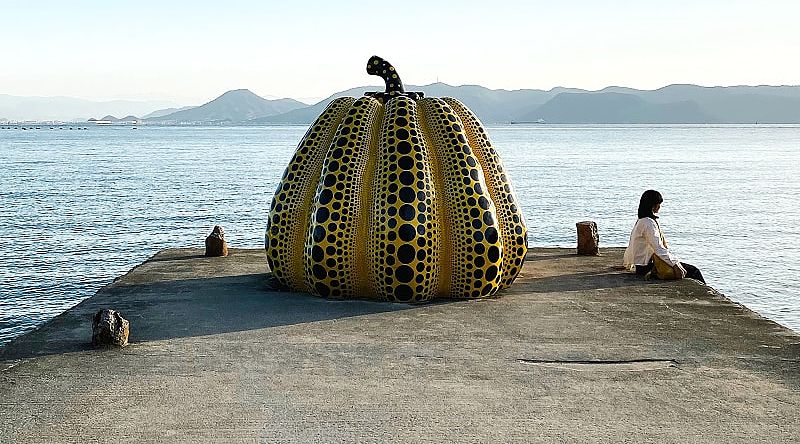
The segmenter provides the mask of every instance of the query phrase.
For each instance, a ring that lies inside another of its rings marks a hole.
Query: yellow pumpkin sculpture
[[[291,290],[310,292],[326,298],[351,298],[417,302],[438,298],[482,298],[511,285],[521,269],[527,250],[527,230],[509,178],[480,121],[467,107],[454,98],[424,98],[422,93],[406,92],[394,67],[375,55],[368,61],[367,72],[385,79],[386,92],[368,92],[362,98],[344,97],[333,100],[307,131],[290,162],[272,200],[265,240],[268,263],[278,281]]]

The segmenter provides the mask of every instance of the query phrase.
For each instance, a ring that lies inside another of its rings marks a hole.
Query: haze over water
[[[304,125],[280,127],[140,127],[136,132],[126,127],[91,128],[87,131],[49,130],[1,130],[0,135],[0,205],[4,208],[0,234],[7,246],[0,270],[0,345],[69,308],[162,248],[200,246],[214,224],[223,224],[231,247],[262,248],[267,211],[274,188],[305,129]],[[602,246],[625,246],[635,219],[640,192],[650,187],[661,191],[665,199],[660,220],[671,247],[681,259],[700,267],[710,285],[733,299],[786,326],[800,331],[800,285],[796,278],[800,270],[800,208],[795,201],[800,192],[800,126],[591,126],[512,125],[487,128],[512,178],[527,219],[531,246],[575,246],[575,222],[589,219],[598,222]]]

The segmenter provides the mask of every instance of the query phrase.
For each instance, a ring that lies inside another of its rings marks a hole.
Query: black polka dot
[[[397,251],[397,256],[401,263],[407,264],[413,261],[415,256],[415,251],[412,245],[404,244]],[[419,251],[424,251],[423,249]]]
[[[496,246],[491,246],[488,251],[487,258],[492,262],[496,262],[499,258],[500,252],[498,247]]]
[[[490,281],[494,280],[497,276],[498,270],[496,266],[492,265],[487,269],[486,274],[486,280]]]
[[[409,154],[411,151],[412,147],[410,143],[406,141],[402,141],[397,144],[397,151],[401,154]]]
[[[496,243],[498,240],[498,234],[497,230],[493,227],[489,227],[485,232],[486,240],[491,243]]]
[[[322,248],[317,245],[313,245],[315,246],[312,249],[312,259],[317,262],[321,262],[322,261],[324,257],[324,253],[322,249]]]
[[[395,276],[399,282],[406,283],[410,282],[413,278],[414,272],[408,265],[402,265],[395,270]]]
[[[320,242],[325,238],[326,234],[324,227],[320,226],[316,226],[314,229],[313,234],[313,238],[315,242]]]
[[[318,279],[323,279],[327,276],[327,272],[323,266],[319,264],[315,264],[312,269],[314,277]]]
[[[413,174],[411,172],[407,171],[403,171],[399,176],[400,181],[403,185],[410,186],[415,182],[415,178]]]
[[[398,159],[398,165],[401,169],[406,170],[413,168],[414,164],[412,157],[408,156],[403,156]]]
[[[399,235],[402,240],[407,242],[413,240],[416,234],[416,231],[412,225],[408,224],[403,224],[399,229]]]
[[[413,290],[409,285],[401,284],[396,287],[394,291],[394,295],[397,301],[406,302],[413,300]]]
[[[406,203],[410,203],[414,201],[416,197],[416,194],[412,188],[408,187],[402,187],[399,192],[399,196],[402,201]]]
[[[323,297],[328,297],[330,294],[330,289],[324,284],[319,282],[315,284],[315,289],[319,295],[320,294]]]
[[[322,223],[326,222],[329,216],[329,210],[325,207],[321,207],[317,209],[316,214],[316,222],[318,223]]]
[[[410,221],[414,219],[415,215],[415,211],[413,206],[409,204],[405,204],[400,207],[399,211],[399,215],[402,219],[406,221]]]

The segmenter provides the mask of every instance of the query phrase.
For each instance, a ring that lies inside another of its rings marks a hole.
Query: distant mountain
[[[650,102],[658,104],[694,100],[706,114],[714,117],[717,123],[800,123],[800,86],[751,86],[707,87],[683,84],[675,84],[654,90],[638,90],[629,88],[611,87],[605,89],[600,92],[621,92],[634,94]]]
[[[427,85],[405,85],[406,91],[423,91],[427,97],[454,97],[463,102],[486,123],[506,123],[516,119],[519,115],[527,111],[532,107],[539,106],[560,92],[581,92],[585,90],[566,88],[555,88],[549,91],[532,89],[512,90],[494,90],[476,85],[453,86],[443,83],[436,83]],[[327,98],[313,105],[283,114],[256,119],[248,122],[252,124],[310,124],[324,109],[335,98],[346,96],[360,97],[367,91],[377,91],[382,90],[384,86],[362,86],[333,94]]]
[[[532,111],[522,115],[518,120],[526,122],[544,121],[548,123],[712,123],[719,120],[704,111],[696,102],[692,100],[664,103],[651,103],[634,94],[627,94],[616,92],[598,92],[596,93],[560,93],[546,103]]]
[[[112,115],[143,115],[159,109],[176,106],[175,102],[165,101],[134,101],[126,100],[104,101],[95,101],[66,97],[25,97],[0,94],[0,115],[13,120],[28,120],[45,121],[49,120],[72,121],[85,121],[93,116]]]
[[[146,120],[150,122],[178,123],[182,122],[201,123],[238,123],[258,118],[285,113],[297,109],[309,106],[293,99],[285,99],[267,100],[246,89],[239,89],[226,92],[217,98],[203,105],[157,117],[151,117]]]
[[[148,114],[142,116],[143,120],[151,118],[162,117],[176,112],[185,110],[195,108],[195,106],[183,106],[185,107],[174,108],[176,107],[157,110],[152,112]]]
[[[529,89],[511,91],[490,89],[474,85],[456,86],[437,83],[423,86],[407,85],[408,91],[423,91],[429,97],[451,96],[459,99],[472,109],[484,123],[534,122],[540,119],[550,123],[800,123],[800,86],[757,86],[705,87],[694,85],[672,85],[655,90],[643,90],[613,86],[598,91],[564,88],[554,88],[548,91]],[[360,97],[365,91],[382,89],[376,86],[354,88],[334,94],[319,103],[285,113],[251,120],[251,124],[310,124],[334,98],[345,96]]]
[[[676,84],[653,90],[645,90],[616,86],[612,86],[596,91],[560,87],[549,90],[526,89],[516,90],[495,90],[476,85],[453,86],[440,83],[419,86],[406,84],[407,91],[423,91],[427,97],[454,97],[465,103],[486,124],[542,121],[550,123],[800,123],[800,86],[753,86],[707,87],[694,85]],[[186,123],[248,124],[257,125],[294,124],[309,125],[334,98],[345,96],[361,97],[366,91],[380,91],[384,86],[362,86],[333,94],[312,106],[292,99],[267,100],[245,89],[229,91],[202,106],[177,108],[173,105],[165,109],[164,102],[134,102],[130,101],[96,102],[61,97],[43,98],[0,95],[0,115],[15,120],[84,120],[92,116],[141,115],[149,123],[165,124]]]

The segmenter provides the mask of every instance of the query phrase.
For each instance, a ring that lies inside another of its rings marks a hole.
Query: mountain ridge
[[[570,123],[800,123],[800,85],[762,85],[704,86],[689,84],[671,84],[650,91],[622,86],[609,86],[596,90],[561,87],[548,89],[492,89],[477,85],[454,86],[438,82],[425,85],[406,85],[407,91],[422,91],[428,97],[453,97],[460,100],[487,124],[527,122]],[[127,101],[93,102],[82,99],[58,98],[27,98],[0,94],[0,114],[7,119],[26,120],[17,117],[33,109],[41,111],[42,106],[65,107],[60,113],[80,114],[78,110],[93,106],[98,109],[111,111],[85,115],[84,119],[100,115],[140,115],[147,124],[235,124],[251,125],[310,124],[334,98],[345,96],[361,96],[367,91],[381,91],[383,86],[367,85],[336,92],[318,102],[310,105],[293,99],[265,99],[246,89],[231,90],[200,106],[153,108],[156,103]],[[43,120],[69,120],[55,118],[52,110]],[[145,109],[141,112],[134,112],[130,108]]]
[[[800,86],[791,85],[741,86],[701,86],[689,84],[672,84],[653,90],[642,90],[628,87],[612,86],[593,91],[577,88],[555,87],[548,90],[535,89],[495,90],[477,85],[450,86],[441,82],[427,85],[407,85],[406,90],[425,92],[426,96],[452,96],[463,102],[486,124],[528,122],[566,123],[800,123]],[[335,93],[313,105],[286,113],[250,120],[246,124],[263,125],[288,124],[310,124],[334,98],[349,95],[360,96],[364,91],[381,87],[363,86]],[[617,97],[617,93],[630,97]]]
[[[265,99],[246,89],[229,90],[216,98],[202,105],[188,109],[174,112],[163,116],[151,117],[145,120],[152,122],[166,122],[179,123],[183,122],[220,123],[238,123],[262,117],[285,113],[295,109],[306,107],[307,105],[293,99],[279,99],[271,100]]]

